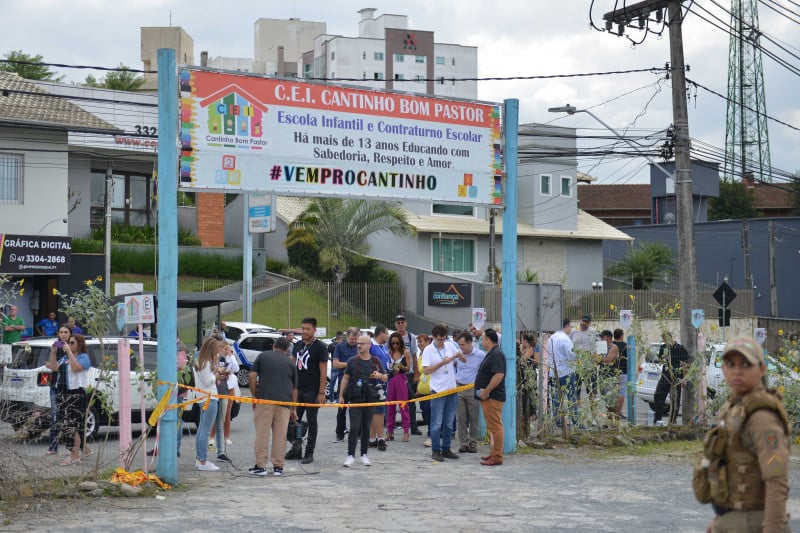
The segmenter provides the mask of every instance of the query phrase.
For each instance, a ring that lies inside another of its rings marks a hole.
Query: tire
[[[241,388],[249,388],[249,376],[250,370],[245,368],[241,367],[237,375],[238,383]]]
[[[89,408],[85,421],[85,439],[88,440],[93,439],[97,435],[100,423],[99,410],[93,406]]]

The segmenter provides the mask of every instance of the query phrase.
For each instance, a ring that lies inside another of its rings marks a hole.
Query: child
[[[695,495],[701,503],[711,503],[716,515],[707,530],[715,533],[728,531],[777,532],[789,531],[786,507],[789,491],[788,478],[790,435],[790,425],[779,394],[765,386],[766,367],[762,348],[755,339],[743,336],[734,338],[729,341],[722,355],[724,377],[732,393],[719,413],[718,425],[710,430],[705,439],[703,455],[694,471],[693,484]]]

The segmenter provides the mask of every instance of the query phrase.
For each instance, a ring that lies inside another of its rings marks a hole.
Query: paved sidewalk
[[[234,422],[233,443],[227,450],[234,463],[222,466],[222,472],[198,472],[194,467],[193,436],[185,435],[180,463],[180,487],[164,493],[165,500],[137,498],[91,499],[56,502],[59,512],[22,512],[3,527],[4,531],[97,531],[136,532],[161,530],[293,532],[304,531],[350,532],[355,531],[518,531],[613,532],[617,531],[680,532],[702,532],[711,516],[710,508],[696,503],[691,492],[691,465],[687,460],[668,457],[622,457],[611,459],[590,459],[583,450],[553,450],[509,455],[501,467],[480,467],[478,458],[489,451],[483,444],[477,454],[462,454],[460,459],[437,463],[430,461],[430,449],[421,445],[426,436],[412,436],[411,442],[390,441],[386,453],[370,449],[371,468],[357,462],[352,468],[342,468],[347,445],[333,443],[335,409],[323,409],[320,414],[320,434],[314,463],[305,467],[296,461],[287,463],[283,478],[247,476],[247,468],[253,465],[251,416],[246,408]],[[789,511],[800,518],[800,477],[796,463],[791,472],[792,497]],[[29,447],[32,454],[42,454],[45,444]],[[800,530],[800,520],[793,520],[794,530]]]

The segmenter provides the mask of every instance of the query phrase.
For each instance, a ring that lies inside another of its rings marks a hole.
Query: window
[[[434,215],[439,214],[443,215],[466,216],[474,217],[475,215],[473,206],[454,205],[446,204],[432,204],[432,212]]]
[[[402,54],[395,54],[394,57],[395,62],[404,62],[404,55]]]
[[[374,75],[374,80],[383,80],[384,78],[384,74],[381,72],[375,72]]]
[[[432,238],[432,270],[443,272],[475,273],[475,241],[471,239]]]
[[[0,204],[23,204],[23,176],[22,172],[23,166],[23,156],[14,154],[0,153]]]
[[[374,55],[374,59],[376,60],[383,61],[384,59],[384,53],[382,52],[375,52]]]
[[[112,176],[111,213],[112,222],[136,226],[145,226],[150,224],[152,218],[150,208],[151,176],[147,175],[122,172],[117,172]],[[91,193],[90,216],[90,227],[95,228],[103,225],[103,220],[105,189],[105,172],[97,170],[91,173],[90,188]]]
[[[545,195],[551,195],[551,175],[540,175],[540,194]]]
[[[331,76],[329,77],[334,78],[335,78],[335,72],[331,72]]]
[[[425,62],[425,56],[419,56],[419,55],[415,57],[415,63],[422,64],[426,63]]]
[[[395,74],[394,77],[395,80],[401,80],[405,79],[404,76],[404,74],[400,73],[399,74]]]
[[[438,65],[444,65],[445,63],[445,57],[441,56],[436,56],[435,59],[435,64]]]
[[[331,61],[335,60],[335,51],[332,51],[331,54]]]
[[[313,75],[313,65],[311,64],[305,64],[304,67],[304,78],[311,78]]]
[[[367,54],[366,50],[365,52],[364,50],[362,53],[362,59],[365,60],[366,60]]]
[[[454,56],[452,59],[452,66],[455,66],[456,64],[456,60]]]
[[[572,196],[571,182],[571,178],[562,176],[561,179],[561,196]]]

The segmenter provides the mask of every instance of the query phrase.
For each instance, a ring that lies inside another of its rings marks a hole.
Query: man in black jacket
[[[687,350],[675,340],[670,332],[663,332],[662,337],[663,343],[659,352],[659,358],[662,363],[662,373],[654,393],[654,423],[657,427],[666,425],[661,419],[664,413],[668,411],[670,415],[669,420],[671,424],[675,423],[680,408],[683,378],[689,358]],[[671,409],[666,408],[666,394],[670,394]]]

